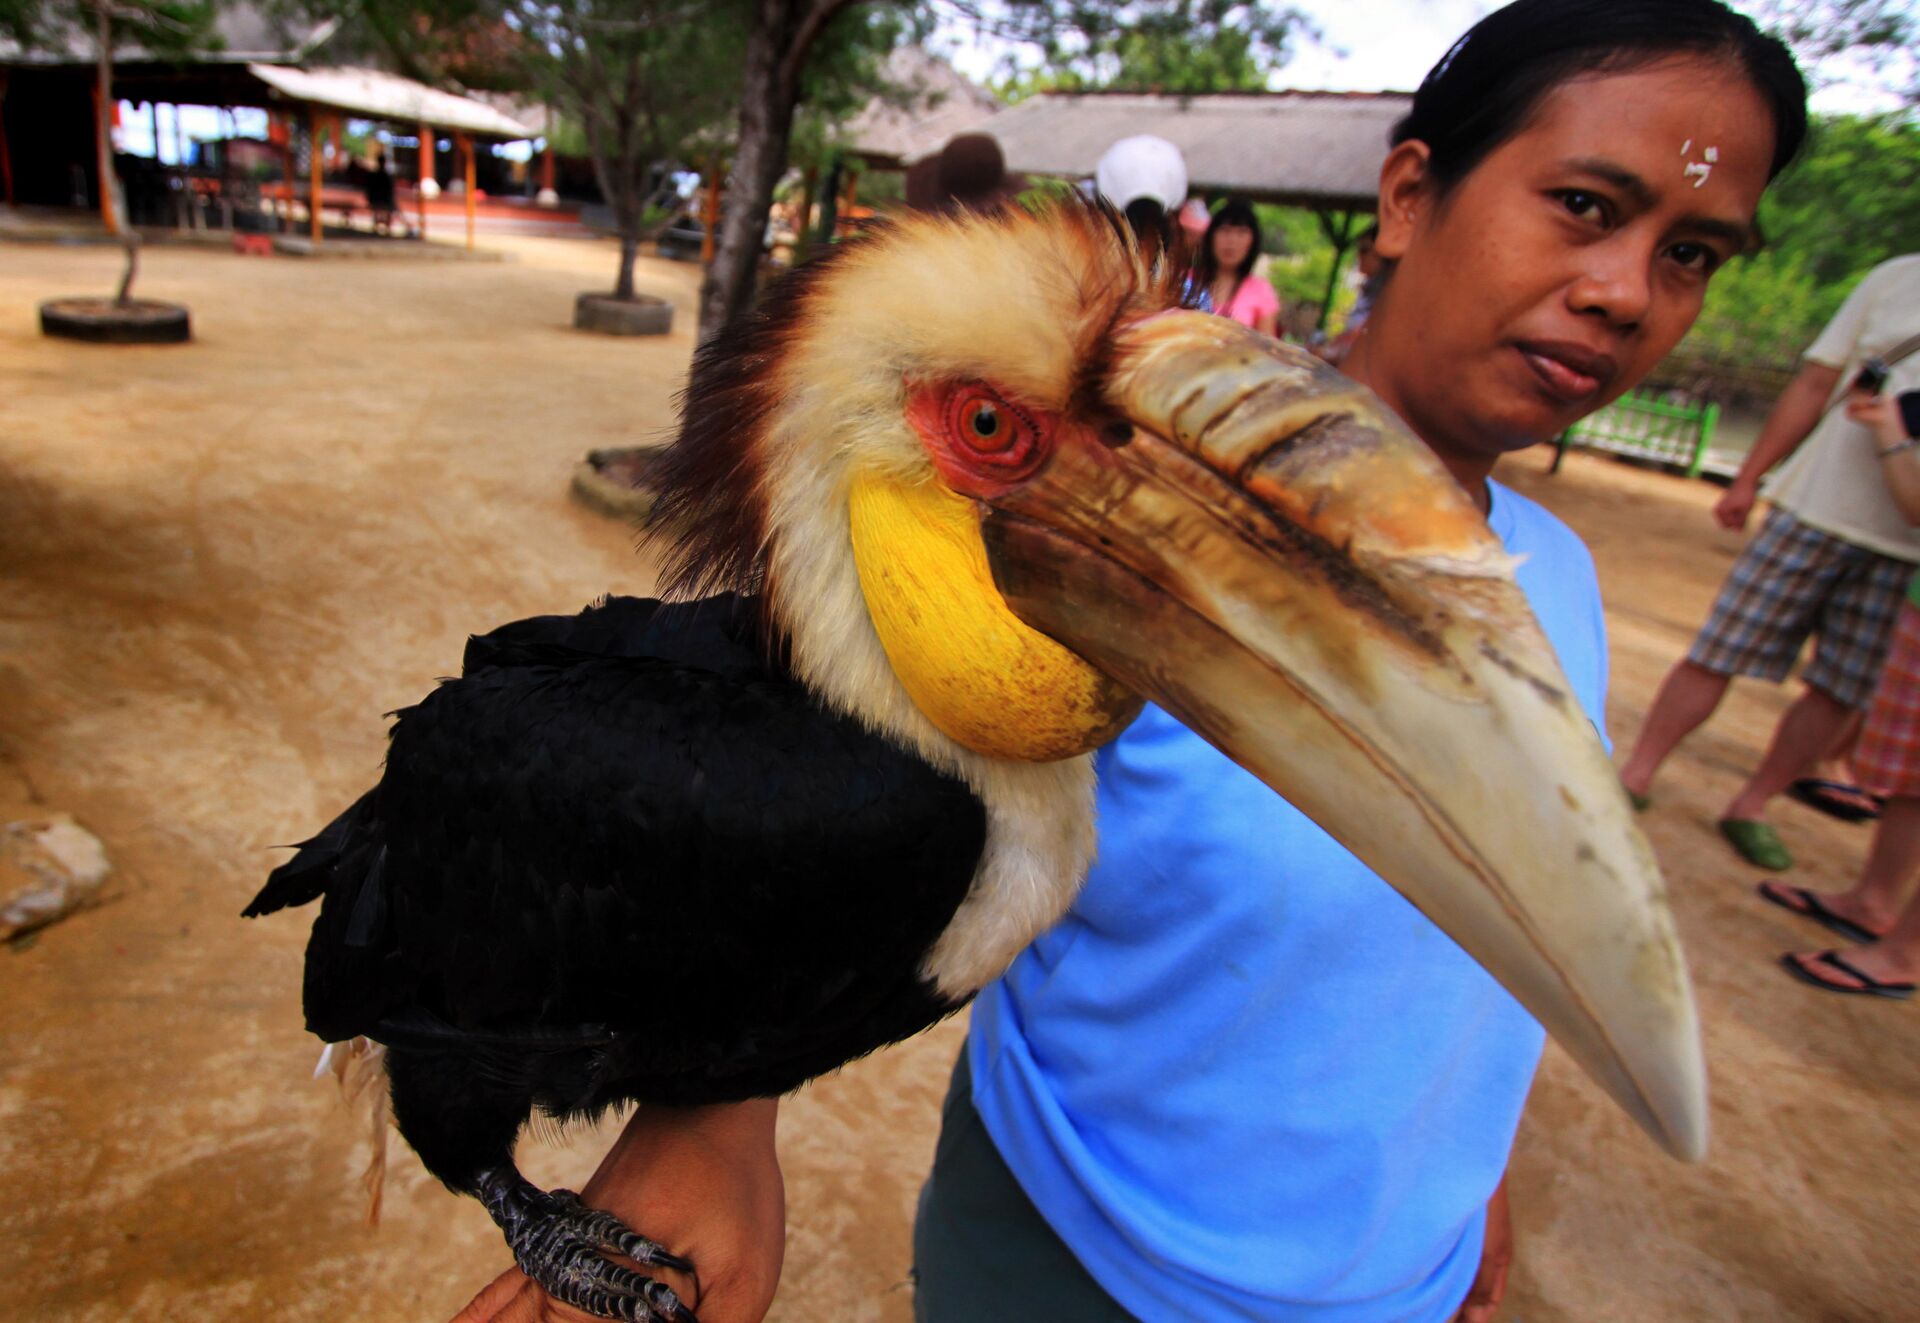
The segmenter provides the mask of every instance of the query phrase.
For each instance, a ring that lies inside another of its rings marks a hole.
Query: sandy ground
[[[68,809],[103,838],[119,869],[109,902],[0,954],[0,1317],[38,1320],[443,1319],[505,1263],[504,1247],[479,1206],[446,1194],[399,1150],[381,1229],[361,1226],[356,1133],[328,1087],[305,1080],[316,1048],[301,1030],[297,992],[305,919],[237,919],[280,844],[308,834],[370,781],[381,757],[385,711],[411,701],[456,663],[466,633],[527,613],[570,610],[605,591],[645,591],[652,577],[626,530],[571,505],[565,481],[584,449],[645,439],[667,422],[691,339],[612,343],[566,329],[572,294],[608,279],[610,247],[548,240],[502,240],[516,261],[492,266],[325,263],[163,250],[147,255],[143,293],[191,301],[198,339],[190,348],[108,350],[41,340],[32,321],[37,299],[110,288],[117,258],[104,250],[0,247],[0,819],[38,803]],[[1920,1011],[1813,994],[1771,967],[1776,952],[1819,935],[1750,898],[1751,875],[1718,844],[1709,824],[1759,750],[1784,695],[1748,685],[1670,769],[1646,824],[1667,867],[1699,983],[1715,1085],[1715,1155],[1696,1168],[1667,1161],[1559,1055],[1549,1051],[1514,1161],[1521,1242],[1509,1319],[1908,1320],[1920,1317]],[[779,1321],[907,1320],[909,1222],[960,1025],[952,1024],[806,1089],[782,1111],[791,1232]],[[1614,627],[1614,733],[1624,744],[1739,543],[1710,526],[1711,488],[1579,456],[1551,479],[1540,452],[1509,463],[1508,478],[1567,517],[1596,550]],[[1810,884],[1837,883],[1858,868],[1868,834],[1784,804],[1776,817]],[[583,1178],[607,1136],[525,1149],[530,1176],[549,1183]],[[694,270],[643,263],[641,288],[670,297],[690,327]]]

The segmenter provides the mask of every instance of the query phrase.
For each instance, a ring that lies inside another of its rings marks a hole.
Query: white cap
[[[1158,202],[1171,217],[1187,197],[1187,171],[1180,150],[1165,139],[1150,135],[1140,135],[1116,141],[1100,159],[1094,176],[1098,192],[1122,211],[1131,203],[1142,198],[1150,198]]]

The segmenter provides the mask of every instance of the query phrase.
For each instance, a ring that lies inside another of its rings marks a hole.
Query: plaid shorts
[[[1888,659],[1853,758],[1853,768],[1863,787],[1884,796],[1920,797],[1920,609],[1906,603],[1901,609]]]
[[[1809,634],[1817,634],[1816,653],[1801,678],[1849,709],[1864,708],[1872,695],[1892,634],[1892,627],[1915,565],[1855,546],[1809,526],[1777,507],[1734,565],[1706,623],[1688,654],[1688,660],[1718,674],[1751,676],[1777,681],[1787,677]]]

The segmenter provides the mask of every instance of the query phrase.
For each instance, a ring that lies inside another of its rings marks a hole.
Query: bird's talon
[[[504,1230],[519,1266],[555,1300],[601,1317],[635,1323],[698,1323],[697,1318],[672,1288],[607,1258],[608,1251],[646,1267],[663,1267],[693,1275],[691,1262],[637,1233],[611,1213],[589,1207],[571,1190],[542,1192],[512,1177],[483,1187],[480,1195]]]

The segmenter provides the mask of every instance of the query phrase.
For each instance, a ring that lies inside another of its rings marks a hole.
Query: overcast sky
[[[1292,61],[1274,77],[1274,87],[1307,89],[1411,91],[1458,37],[1478,19],[1499,6],[1499,0],[1294,0],[1322,28],[1323,43],[1300,42]],[[1862,112],[1895,108],[1898,99],[1872,88],[1868,71],[1837,68],[1823,71],[1834,83],[1817,91],[1812,101],[1816,110]],[[955,64],[977,80],[985,81],[1011,47],[990,39],[982,41],[965,28],[948,25],[938,38]]]

